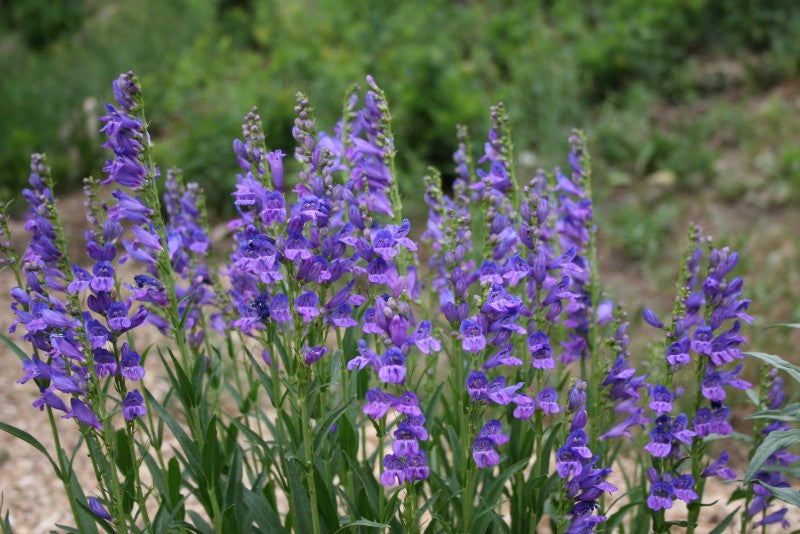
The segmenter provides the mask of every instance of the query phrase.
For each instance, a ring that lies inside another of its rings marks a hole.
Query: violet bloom
[[[466,381],[466,388],[468,393],[473,401],[478,401],[485,400],[488,387],[488,379],[482,372],[476,371],[472,371]]]
[[[316,346],[309,349],[304,352],[303,360],[306,365],[311,365],[322,358],[328,351],[327,347],[320,346]]]
[[[647,499],[647,506],[652,510],[657,511],[663,509],[672,509],[674,492],[672,485],[664,481],[655,482],[651,487],[650,494]]]
[[[441,348],[441,344],[439,340],[431,336],[432,327],[430,321],[421,321],[418,325],[416,330],[412,336],[411,339],[416,346],[420,349],[420,351],[427,355],[433,352],[438,352]]]
[[[536,398],[538,406],[544,411],[545,415],[549,415],[553,413],[560,413],[560,407],[558,403],[558,395],[554,388],[548,387],[538,393]]]
[[[502,433],[502,423],[498,420],[492,420],[484,424],[484,425],[477,435],[478,438],[488,438],[496,445],[501,445],[508,442],[510,440],[509,436]]]
[[[705,478],[713,476],[718,476],[723,479],[728,480],[733,480],[737,478],[736,473],[727,465],[729,457],[727,451],[723,451],[718,459],[711,463],[703,472],[701,476]]]
[[[121,375],[129,380],[136,381],[142,379],[145,374],[144,368],[140,365],[141,357],[137,352],[133,351],[127,343],[124,343],[121,350],[121,362],[119,370]]]
[[[581,474],[583,468],[580,456],[575,450],[568,446],[564,445],[558,449],[556,456],[557,462],[557,466],[556,464],[558,475],[562,478],[566,478],[570,476],[570,474],[577,476]]]
[[[112,520],[112,517],[104,507],[98,499],[92,496],[88,498],[88,506],[92,513],[101,518],[107,520]]]
[[[552,356],[553,351],[550,345],[548,335],[541,331],[537,331],[530,335],[527,340],[528,348],[531,354],[531,362],[533,367],[537,369],[555,369],[555,361]]]
[[[406,372],[406,359],[402,352],[396,347],[390,347],[381,360],[380,368],[378,374],[381,381],[390,383],[401,384],[405,382]]]
[[[383,464],[384,468],[380,476],[380,481],[383,486],[391,486],[395,484],[402,485],[405,481],[405,468],[403,459],[393,454],[388,454],[384,457]]]
[[[419,406],[419,402],[416,394],[411,391],[404,391],[399,398],[395,400],[393,407],[399,412],[405,414],[409,417],[422,417],[422,412]],[[419,439],[425,439],[424,437]]]
[[[61,417],[64,419],[68,419],[73,417],[82,423],[100,430],[104,428],[97,417],[82,401],[75,397],[70,398],[71,408],[69,412]]]
[[[461,322],[460,331],[463,337],[462,342],[463,350],[476,353],[482,351],[486,346],[486,340],[483,330],[478,321],[471,319],[465,319]]]
[[[304,322],[308,323],[321,314],[317,307],[318,301],[317,295],[313,291],[308,291],[298,296],[295,302],[295,309],[302,317]]]
[[[384,417],[390,408],[396,404],[398,400],[397,397],[385,392],[378,388],[374,388],[367,391],[365,395],[365,403],[362,409],[363,413],[373,419],[379,419]]]
[[[479,468],[493,467],[499,463],[500,457],[495,448],[495,442],[491,439],[487,437],[479,437],[474,443],[472,447],[473,451],[473,458]]]
[[[137,388],[127,394],[122,404],[122,412],[123,416],[126,420],[130,421],[137,417],[143,417],[146,413],[146,409],[142,395],[139,392]]]
[[[689,353],[690,345],[690,341],[688,337],[684,336],[678,341],[672,343],[668,348],[666,358],[669,364],[673,366],[682,365],[687,365],[692,361]]]
[[[672,404],[673,396],[667,388],[660,384],[656,384],[650,389],[651,402],[647,405],[659,415],[671,412],[672,410]]]
[[[429,477],[430,473],[427,456],[425,450],[420,450],[418,453],[410,455],[406,460],[405,476],[407,481],[412,482],[420,480],[425,480]]]
[[[698,495],[694,490],[694,478],[689,474],[684,474],[672,480],[673,491],[675,496],[687,504],[698,499]]]

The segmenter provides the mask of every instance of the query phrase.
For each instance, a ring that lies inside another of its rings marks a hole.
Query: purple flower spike
[[[482,468],[492,467],[498,464],[500,460],[500,456],[495,449],[495,442],[487,437],[478,437],[473,445],[473,458],[479,468],[484,469]]]
[[[143,417],[146,413],[146,408],[144,404],[144,399],[138,390],[133,390],[127,394],[122,404],[122,412],[123,416],[126,420],[130,421],[137,417]]]
[[[482,351],[486,346],[486,339],[483,330],[477,321],[470,319],[464,319],[461,324],[460,331],[463,337],[462,346],[465,351],[470,351],[476,353]]]

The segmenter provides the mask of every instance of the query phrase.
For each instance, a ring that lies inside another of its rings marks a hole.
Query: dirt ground
[[[724,223],[730,232],[748,232],[743,247],[752,253],[749,270],[786,284],[786,300],[775,306],[754,301],[753,314],[766,318],[764,322],[774,322],[787,317],[792,310],[789,304],[800,287],[800,272],[792,262],[797,256],[797,248],[785,239],[787,229],[800,229],[800,212],[788,210],[759,219],[742,215],[742,208],[711,206],[708,210],[686,210],[675,223],[676,254],[680,247],[680,236],[690,219],[704,223],[709,231]],[[36,534],[55,529],[58,524],[71,524],[72,518],[62,487],[52,472],[50,464],[31,447],[5,433],[0,433],[0,491],[3,497],[3,511],[9,511],[15,532]],[[602,231],[600,235],[599,260],[602,280],[607,284],[610,296],[629,305],[632,320],[644,305],[668,310],[672,297],[664,291],[657,278],[645,270],[641,264],[628,261],[606,247]],[[0,421],[12,424],[36,437],[50,451],[55,451],[46,416],[30,406],[37,396],[31,384],[19,385],[14,382],[22,375],[19,359],[3,346],[0,350],[0,374],[6,383],[0,390]],[[707,523],[701,531],[709,531],[728,514],[731,508],[725,503],[732,487],[712,481],[708,485],[706,501],[720,500],[702,516]],[[82,228],[84,211],[81,195],[72,195],[59,203],[60,212],[67,217],[67,228]],[[0,331],[6,333],[13,317],[8,310],[8,292],[14,284],[10,271],[0,275]],[[88,458],[79,453],[75,462],[76,473],[88,495],[96,485]],[[63,446],[70,452],[79,437],[74,421],[58,419],[57,423]],[[157,391],[165,384],[157,373],[150,372],[145,378],[146,386]],[[18,220],[12,226],[18,250],[22,248],[22,238],[26,237]],[[736,442],[727,446],[733,458],[744,460],[748,451],[736,449]],[[791,510],[790,520],[794,526],[800,524],[800,510]],[[73,244],[79,254],[82,244],[81,232],[75,232]],[[636,339],[640,333],[652,340],[653,333],[634,328],[632,338]],[[785,344],[797,347],[797,339],[789,337]],[[680,503],[674,512],[680,517],[683,509]],[[633,347],[642,347],[642,342],[635,342]],[[736,527],[738,519],[731,526]]]

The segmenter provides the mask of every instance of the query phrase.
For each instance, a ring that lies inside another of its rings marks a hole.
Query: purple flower
[[[703,472],[701,476],[705,478],[713,476],[718,476],[723,479],[728,480],[733,480],[737,478],[736,474],[728,465],[729,456],[727,451],[723,451],[718,459],[711,463]]]
[[[527,340],[528,348],[531,354],[532,362],[532,367],[539,369],[551,369],[555,368],[555,361],[552,356],[553,351],[550,345],[548,335],[541,331],[537,331],[530,335]]]
[[[308,323],[321,314],[317,307],[318,301],[317,295],[311,291],[307,291],[296,298],[295,303],[295,309],[302,317],[304,322]]]
[[[517,366],[522,365],[523,361],[513,355],[514,345],[510,343],[501,348],[486,360],[482,367],[484,371],[501,365],[510,366]]]
[[[672,436],[667,426],[659,425],[650,432],[650,442],[644,446],[644,450],[648,451],[655,457],[665,457],[669,455],[672,449]]]
[[[378,388],[374,388],[367,391],[365,395],[366,402],[362,409],[363,413],[373,419],[379,419],[384,417],[390,408],[396,404],[398,400],[397,397],[385,392]]]
[[[430,321],[421,321],[418,325],[416,330],[411,337],[411,339],[416,346],[426,355],[432,352],[438,352],[441,348],[441,344],[439,340],[432,337],[431,335],[432,327]]]
[[[142,379],[146,372],[140,364],[141,357],[137,352],[133,351],[127,343],[124,343],[121,350],[121,356],[120,374],[124,377],[130,380],[135,381]]]
[[[657,511],[663,509],[671,509],[673,504],[674,491],[672,485],[664,481],[653,483],[650,490],[650,494],[647,499],[647,506],[652,510]]]
[[[691,358],[689,354],[690,342],[689,338],[685,336],[678,341],[671,344],[668,348],[666,358],[669,364],[673,366],[690,364]]]
[[[687,503],[691,502],[698,499],[698,495],[694,490],[694,478],[689,474],[684,474],[673,480],[672,483],[674,495],[679,499]]]
[[[406,372],[406,359],[402,352],[396,347],[390,347],[381,360],[380,367],[378,375],[381,381],[390,383],[401,384],[405,382]]]
[[[673,396],[667,388],[660,384],[656,384],[650,389],[651,402],[647,405],[659,415],[671,412],[672,410],[672,404]]]
[[[422,417],[422,413],[419,407],[419,402],[416,394],[411,391],[405,391],[401,394],[400,398],[395,401],[394,406],[397,411],[405,414],[410,417]]]
[[[645,322],[654,327],[658,329],[663,329],[664,325],[659,319],[653,311],[646,307],[643,310],[642,315]]]
[[[495,442],[491,439],[487,437],[478,437],[472,446],[473,454],[473,458],[479,468],[493,467],[499,463],[500,457],[495,448]]]
[[[405,476],[407,480],[411,482],[419,480],[424,480],[428,478],[430,474],[426,452],[421,449],[418,453],[410,455],[406,460]]]
[[[488,379],[482,372],[476,371],[472,371],[466,381],[466,388],[468,393],[473,401],[478,401],[485,400],[488,387]]]
[[[525,384],[521,382],[506,387],[506,378],[502,376],[499,376],[490,383],[487,388],[486,397],[494,403],[502,405],[506,405],[513,401],[513,397],[516,391],[520,389]]]
[[[536,398],[538,406],[543,410],[546,415],[550,415],[552,413],[560,413],[560,407],[558,403],[558,395],[554,388],[548,387],[538,393]]]
[[[303,360],[306,365],[310,365],[319,360],[328,352],[328,348],[319,345],[309,349],[304,352]]]
[[[509,436],[502,433],[502,423],[498,420],[491,420],[484,424],[477,436],[479,438],[488,438],[496,445],[501,445],[508,442],[510,440]]]
[[[110,520],[113,518],[103,506],[98,499],[92,496],[88,498],[88,505],[90,510],[97,516],[103,519]]]
[[[380,476],[380,481],[383,486],[393,486],[396,482],[399,486],[404,483],[406,479],[404,462],[401,458],[393,454],[388,454],[384,457],[383,464],[384,468]]]
[[[402,421],[394,433],[394,440],[392,444],[392,448],[395,455],[405,458],[419,452],[419,444],[416,435],[408,425],[404,425]]]
[[[127,394],[122,404],[122,412],[123,416],[126,420],[130,421],[137,417],[143,417],[146,413],[146,408],[144,404],[144,400],[137,388]]]
[[[462,340],[462,344],[463,350],[476,353],[482,351],[486,346],[486,340],[483,329],[477,321],[470,319],[465,319],[461,322],[460,331],[463,337]]]
[[[751,383],[735,377],[741,372],[743,366],[740,364],[732,371],[718,371],[709,369],[708,373],[701,384],[701,391],[704,397],[713,401],[722,401],[727,397],[723,386],[730,385],[742,390],[745,390],[751,387]]]
[[[561,478],[566,478],[573,474],[577,476],[581,474],[583,467],[580,459],[580,455],[573,449],[566,445],[559,448],[556,455],[557,463],[557,472]]]
[[[80,422],[82,423],[100,430],[104,428],[97,417],[82,401],[73,396],[70,400],[71,408],[69,412],[61,417],[65,419],[74,417]]]
[[[103,348],[93,349],[93,354],[95,366],[95,371],[98,377],[112,376],[116,373],[117,365],[116,359],[113,353]]]
[[[535,400],[523,394],[517,394],[513,396],[512,400],[516,405],[513,414],[514,417],[518,419],[526,419],[532,416],[536,408]]]

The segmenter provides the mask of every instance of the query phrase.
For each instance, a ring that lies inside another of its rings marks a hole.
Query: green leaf
[[[37,439],[27,432],[12,425],[0,421],[0,429],[27,443],[43,454],[50,462],[53,468],[55,473],[60,480],[66,480],[59,467],[42,444]]]
[[[768,434],[764,440],[755,452],[746,472],[743,479],[744,484],[750,482],[764,462],[777,450],[786,448],[796,443],[800,443],[800,430],[795,429],[787,431],[774,431]]]
[[[735,509],[712,530],[709,534],[722,534],[727,526],[732,521],[734,517],[741,507],[738,505],[736,509]]]
[[[30,356],[25,353],[15,342],[0,332],[0,340],[10,348],[17,356],[21,361],[25,361],[30,359]]]
[[[746,420],[755,419],[768,419],[791,422],[800,421],[800,403],[793,403],[776,410],[765,410],[751,414],[745,418]]]
[[[355,397],[353,397],[330,413],[321,421],[316,425],[313,446],[318,455],[322,453],[320,445],[332,426],[339,418],[355,401]],[[305,402],[307,401],[301,398],[301,402]]]
[[[800,507],[800,491],[796,490],[792,488],[772,486],[759,481],[757,482],[768,489],[774,496],[783,501],[798,507]]]
[[[243,488],[243,500],[247,508],[252,514],[255,521],[262,532],[266,532],[278,534],[285,534],[286,530],[282,525],[279,517],[271,505],[263,495]]]
[[[288,458],[288,473],[293,511],[296,512],[298,523],[295,531],[305,533],[313,531],[311,521],[312,514],[319,512],[311,509],[309,498],[305,488],[300,481],[300,474],[301,470],[299,462],[296,458]]]
[[[381,523],[365,519],[360,519],[358,520],[343,526],[336,531],[336,534],[346,531],[348,529],[359,527],[369,527],[382,530],[386,529],[390,527],[390,525],[385,523]]]
[[[797,381],[800,382],[800,367],[790,363],[775,355],[758,352],[746,352],[747,355],[755,357],[776,368],[784,371]]]
[[[115,461],[117,465],[122,473],[130,473],[133,468],[133,459],[131,455],[131,448],[129,444],[127,432],[122,428],[117,430],[116,435]]]
[[[766,326],[765,328],[787,327],[789,328],[800,329],[800,323],[776,323],[778,324],[774,324]]]

